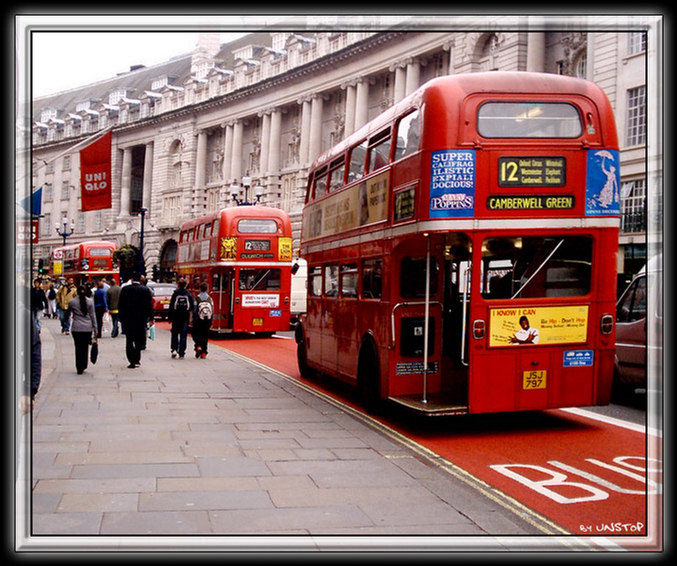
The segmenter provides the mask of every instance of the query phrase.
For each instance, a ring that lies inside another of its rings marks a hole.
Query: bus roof
[[[578,78],[553,74],[516,71],[512,72],[494,71],[495,72],[469,73],[439,77],[432,79],[356,131],[332,148],[317,157],[311,166],[312,170],[378,131],[398,116],[426,101],[437,105],[441,99],[448,104],[449,100],[461,101],[473,94],[538,94],[548,95],[557,94],[565,96],[577,95],[590,99],[600,112],[613,115],[610,104],[603,90],[593,82]],[[617,145],[615,127],[614,123],[611,131],[606,133],[607,145]]]
[[[79,243],[68,244],[64,246],[59,246],[53,250],[61,250],[74,249],[82,246],[87,249],[94,247],[104,247],[117,248],[117,244],[113,242],[101,240],[86,240],[88,241],[77,242]]]
[[[281,220],[286,230],[287,226],[291,229],[291,225],[289,215],[284,211],[277,208],[254,205],[248,206],[235,206],[222,209],[205,215],[201,217],[191,219],[182,223],[180,227],[181,231],[186,230],[218,218],[224,223],[228,223],[234,219],[243,217],[252,218],[273,218]]]

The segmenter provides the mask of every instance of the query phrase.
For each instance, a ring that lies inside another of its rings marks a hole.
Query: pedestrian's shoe
[[[133,368],[138,367],[134,364],[130,363],[127,367],[128,368]]]
[[[171,350],[171,356],[172,358],[176,358],[177,356],[177,352],[175,350]]]
[[[196,347],[195,352],[195,356],[196,358],[200,358],[201,354],[201,349],[200,347]]]
[[[184,355],[179,355],[179,359],[184,359]]]
[[[207,352],[202,352],[200,355],[201,359],[205,359],[207,354],[205,353]]]

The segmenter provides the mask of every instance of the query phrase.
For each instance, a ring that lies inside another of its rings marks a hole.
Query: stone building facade
[[[62,243],[54,228],[64,217],[73,221],[75,231],[69,242],[93,237],[139,246],[140,210],[145,208],[144,257],[149,271],[154,264],[169,274],[175,260],[179,225],[185,220],[233,204],[232,192],[252,198],[255,190],[262,193],[261,204],[283,208],[292,216],[295,250],[299,244],[301,214],[309,165],[318,155],[430,79],[441,75],[495,70],[536,71],[574,75],[593,80],[605,90],[616,113],[622,159],[623,223],[618,271],[636,271],[645,260],[646,196],[650,183],[659,184],[660,170],[646,171],[646,78],[647,36],[643,31],[537,32],[334,31],[293,33],[276,31],[250,34],[220,46],[218,34],[201,34],[194,51],[151,67],[138,66],[111,79],[33,100],[33,188],[43,187],[40,241],[34,250],[34,259],[48,259],[52,248]],[[83,140],[112,125],[113,129],[113,208],[83,213],[80,209],[78,151]]]

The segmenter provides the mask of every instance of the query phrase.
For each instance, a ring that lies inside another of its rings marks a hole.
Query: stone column
[[[242,147],[243,125],[242,120],[237,120],[233,127],[232,161],[231,162],[231,178],[239,182],[241,181],[242,171]]]
[[[356,102],[356,89],[355,84],[348,84],[346,87],[345,121],[344,131],[346,137],[354,131]]]
[[[268,148],[269,149],[268,162],[268,173],[275,175],[279,175],[280,161],[280,148],[281,126],[281,110],[277,108],[272,111],[270,118],[270,132]]]
[[[368,106],[369,86],[368,79],[363,78],[358,80],[356,87],[356,100],[355,119],[353,131],[357,130],[362,126],[368,122]]]
[[[527,57],[526,70],[533,72],[543,72],[545,69],[545,32],[528,32],[527,37]]]
[[[230,182],[231,167],[233,144],[233,124],[227,124],[224,129],[224,147],[223,170],[222,174],[224,185]]]
[[[393,95],[394,103],[398,102],[404,98],[406,94],[406,71],[403,65],[398,63],[396,64],[394,69],[395,73],[394,86],[394,90]]]
[[[152,176],[153,164],[154,146],[154,142],[148,142],[145,147],[143,182],[143,186],[142,207],[146,208],[148,212],[146,219],[150,219],[152,187]]]
[[[120,199],[120,208],[119,217],[128,217],[130,213],[131,177],[132,159],[132,147],[123,148],[123,155],[120,184],[121,188]]]
[[[206,174],[207,140],[207,132],[204,130],[200,130],[197,135],[196,164],[195,177],[193,195],[193,214],[201,214],[204,207],[206,196],[205,186]]]
[[[415,91],[420,85],[420,64],[417,60],[412,60],[407,63],[406,76],[405,89],[406,95],[408,95]]]
[[[323,106],[323,99],[321,95],[316,95],[312,98],[311,113],[310,128],[308,158],[308,162],[312,162],[319,154],[321,150],[321,134]]]
[[[260,139],[260,163],[259,172],[263,177],[268,172],[269,166],[268,162],[270,138],[270,112],[264,111],[262,118],[262,123]]]
[[[308,162],[309,141],[310,135],[311,111],[311,103],[309,99],[304,99],[298,102],[302,105],[300,141],[299,144],[299,166],[304,167]]]

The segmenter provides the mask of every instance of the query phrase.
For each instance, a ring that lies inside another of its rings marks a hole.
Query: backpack
[[[202,320],[208,320],[212,318],[213,314],[212,303],[208,300],[198,300],[198,304],[197,309],[198,318]]]
[[[48,299],[51,300],[55,300],[56,298],[56,293],[54,289],[52,288],[51,288],[48,293]]]
[[[189,304],[188,297],[184,294],[179,294],[176,298],[174,309],[176,312],[187,313],[189,312]]]

